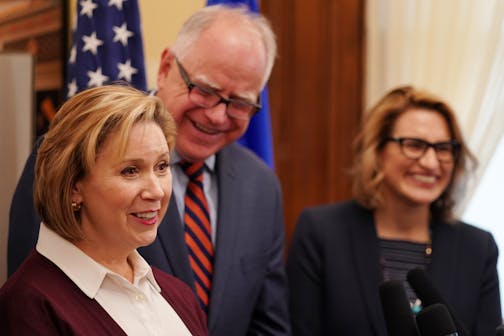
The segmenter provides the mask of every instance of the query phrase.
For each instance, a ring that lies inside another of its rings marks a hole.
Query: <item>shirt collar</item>
[[[106,276],[114,275],[118,275],[102,265],[98,263],[73,244],[60,236],[49,228],[43,223],[41,223],[38,241],[36,246],[36,250],[51,261],[63,271],[89,298],[94,299],[100,288]],[[152,273],[152,270],[146,261],[145,261],[135,249],[128,257],[134,269],[134,283],[136,284],[142,277],[146,277],[159,293],[161,290]]]
[[[214,154],[209,157],[204,161],[205,163],[206,169],[207,169],[212,173],[213,173],[215,169],[216,155]],[[182,157],[175,151],[173,151],[170,162],[172,165],[175,164],[180,163],[178,162],[182,161]]]

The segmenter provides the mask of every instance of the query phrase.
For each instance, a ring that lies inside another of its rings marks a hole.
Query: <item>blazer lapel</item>
[[[183,227],[176,204],[175,198],[172,196],[169,205],[168,210],[158,230],[158,238],[162,248],[167,257],[167,259],[173,275],[187,283],[194,291],[194,280],[188,259],[187,250],[184,239]]]
[[[452,285],[456,280],[456,276],[455,271],[458,260],[458,256],[456,252],[456,247],[458,239],[458,235],[454,227],[449,224],[438,222],[431,223],[432,237],[432,256],[431,263],[427,269],[427,272],[434,285],[443,294],[445,301],[453,301]]]
[[[240,220],[239,215],[242,200],[236,197],[235,191],[239,188],[236,184],[240,182],[235,170],[233,162],[228,156],[225,148],[217,155],[216,170],[219,192],[217,226],[216,235],[214,263],[214,278],[213,276],[208,321],[208,328],[211,335],[215,326],[223,299],[226,294],[226,287],[231,286],[229,276],[231,267],[235,254],[235,247],[237,239],[237,227],[236,223]]]
[[[356,267],[358,280],[363,293],[364,302],[371,322],[375,330],[375,335],[381,335],[386,336],[386,328],[382,314],[381,302],[379,296],[379,287],[383,280],[379,258],[380,252],[372,212],[364,210],[359,212],[358,216],[352,217],[353,222],[349,224],[351,235],[352,249]]]

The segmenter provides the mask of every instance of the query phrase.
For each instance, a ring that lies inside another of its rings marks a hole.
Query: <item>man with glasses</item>
[[[247,130],[250,119],[260,107],[259,95],[270,75],[276,54],[275,37],[267,20],[262,16],[248,12],[243,8],[231,8],[220,6],[208,6],[195,13],[182,27],[172,47],[163,50],[158,72],[156,93],[164,102],[177,123],[176,149],[172,156],[173,192],[168,211],[159,229],[156,242],[138,250],[150,264],[178,277],[193,288],[208,318],[210,335],[242,335],[249,334],[282,335],[290,333],[287,303],[288,299],[283,259],[284,253],[284,231],[282,197],[279,182],[274,173],[253,154],[234,142]],[[33,211],[31,205],[20,199],[27,184],[20,181],[10,212]],[[26,227],[27,223],[18,223],[11,217],[11,227]],[[12,240],[8,246],[19,243]],[[26,228],[27,233],[34,230]]]

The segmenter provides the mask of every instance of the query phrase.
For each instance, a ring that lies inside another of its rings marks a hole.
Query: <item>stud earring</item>
[[[82,203],[79,203],[72,201],[71,206],[72,206],[72,210],[75,212],[79,211],[81,209],[82,205]]]

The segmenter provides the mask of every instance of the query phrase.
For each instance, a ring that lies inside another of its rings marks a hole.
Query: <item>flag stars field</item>
[[[74,96],[77,92],[78,89],[77,84],[75,79],[73,79],[68,85],[68,97],[70,97]]]
[[[86,1],[81,1],[80,4],[82,8],[80,14],[81,15],[86,15],[90,18],[94,17],[93,16],[93,10],[97,8],[98,5],[92,2],[94,1],[91,0],[84,0]]]
[[[128,82],[133,86],[141,90],[146,91],[146,85],[142,37],[138,0],[79,0],[77,4],[76,17],[72,40],[73,40],[67,63],[66,96],[71,97],[80,91],[90,87],[99,86],[118,80],[123,80]]]
[[[88,71],[87,74],[89,78],[88,84],[88,87],[99,86],[101,86],[110,78],[102,73],[102,68],[100,67],[95,71]]]
[[[134,36],[132,32],[127,30],[127,28],[126,23],[123,23],[120,27],[114,26],[113,28],[115,35],[113,39],[113,42],[121,41],[119,42],[124,46],[128,45],[127,39],[132,36]]]
[[[116,6],[118,10],[122,11],[122,7],[123,3],[125,0],[109,0],[108,6]]]
[[[118,77],[120,79],[124,79],[129,82],[131,81],[132,77],[132,75],[138,72],[138,70],[132,67],[131,64],[131,60],[127,60],[126,63],[122,64],[123,63],[118,63],[119,72]]]
[[[82,38],[85,44],[82,50],[83,52],[87,51],[91,51],[95,56],[97,54],[97,50],[98,46],[103,45],[103,41],[98,39],[96,35],[96,32],[94,32],[89,36],[83,36]]]
[[[73,46],[72,46],[69,58],[69,61],[68,62],[73,64],[73,62],[74,64],[76,60],[77,50],[75,45]]]

